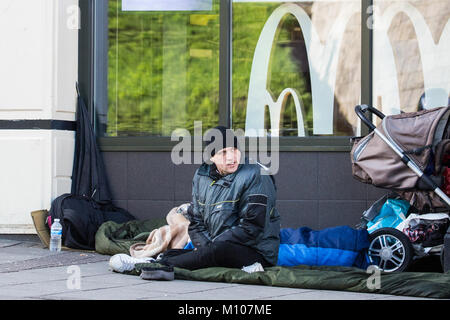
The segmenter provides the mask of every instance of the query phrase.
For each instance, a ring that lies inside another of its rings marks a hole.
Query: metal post
[[[220,68],[219,72],[220,76],[219,91],[219,125],[222,125],[226,127],[231,127],[231,111],[232,113],[231,104],[231,42],[232,38],[231,34],[232,26],[232,0],[220,0],[220,56],[219,60]]]

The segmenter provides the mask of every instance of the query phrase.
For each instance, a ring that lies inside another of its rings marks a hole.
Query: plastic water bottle
[[[62,233],[62,226],[59,221],[61,221],[59,219],[55,219],[51,227],[51,234],[50,245],[49,247],[50,251],[57,251],[57,252],[61,251]]]

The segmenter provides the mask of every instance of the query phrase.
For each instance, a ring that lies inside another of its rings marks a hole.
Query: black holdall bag
[[[97,201],[92,198],[84,196],[69,194],[63,194],[53,201],[49,214],[52,224],[55,219],[59,219],[63,228],[62,233],[62,244],[68,248],[88,250],[95,250],[95,235],[99,227],[106,221],[113,221],[120,224],[136,219],[124,209],[115,206],[109,201]]]

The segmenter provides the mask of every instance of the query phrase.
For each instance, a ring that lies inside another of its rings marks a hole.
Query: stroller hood
[[[450,107],[442,107],[433,109],[410,113],[404,113],[385,117],[377,129],[393,143],[409,155],[422,171],[429,173],[427,167],[435,164],[432,156],[437,145],[441,140],[449,138],[447,130]],[[362,182],[371,184],[378,187],[405,191],[414,189],[419,179],[417,175],[401,161],[400,157],[373,131],[365,137],[354,139],[354,143],[351,151],[352,173],[354,177]]]

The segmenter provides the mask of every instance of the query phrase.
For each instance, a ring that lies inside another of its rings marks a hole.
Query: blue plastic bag
[[[372,221],[368,222],[367,227],[368,232],[371,233],[378,229],[388,227],[392,228],[396,228],[401,222],[405,220],[410,206],[409,202],[399,199],[388,199],[381,208],[380,212]]]
[[[193,249],[195,248],[192,242],[190,240],[185,246],[183,249]]]

